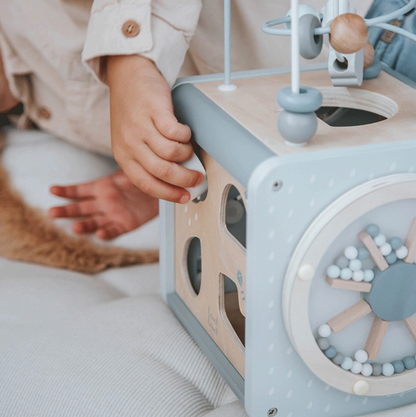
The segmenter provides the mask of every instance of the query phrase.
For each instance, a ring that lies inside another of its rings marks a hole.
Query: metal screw
[[[283,185],[284,184],[280,181],[276,181],[276,183],[275,181],[272,187],[273,191],[278,191]]]
[[[278,414],[278,410],[276,408],[272,408],[268,410],[267,415],[268,417],[272,417],[277,415]]]

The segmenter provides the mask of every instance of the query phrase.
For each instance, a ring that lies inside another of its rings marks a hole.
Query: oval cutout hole
[[[191,285],[197,296],[199,294],[201,286],[202,272],[202,265],[201,246],[200,239],[196,237],[191,239],[189,244],[186,261],[187,265],[188,275]]]
[[[244,247],[246,247],[246,224],[247,220],[246,211],[243,199],[241,195],[235,186],[230,186],[228,191],[227,198],[225,206],[225,224],[227,229],[240,243]]]
[[[316,111],[317,117],[323,121],[330,126],[335,127],[346,127],[366,125],[380,122],[381,121],[386,120],[386,117],[369,111],[358,109],[354,109],[339,107],[322,107]]]
[[[244,347],[245,344],[245,317],[241,313],[239,308],[238,295],[238,291],[237,287],[233,281],[228,277],[226,275],[222,275],[223,289],[223,309],[231,326],[240,340]]]
[[[320,87],[319,89],[323,96],[323,103],[321,108],[316,111],[317,117],[329,125],[335,127],[348,127],[366,125],[380,122],[394,116],[398,111],[398,106],[396,102],[384,95],[366,90],[342,87]]]

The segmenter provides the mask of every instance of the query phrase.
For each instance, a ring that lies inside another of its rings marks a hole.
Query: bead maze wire
[[[231,0],[224,0],[224,83],[219,86],[218,88],[223,91],[231,91],[236,89],[236,86],[231,83]]]
[[[295,94],[299,94],[300,88],[300,54],[299,52],[300,48],[299,41],[300,43],[299,34],[299,0],[291,0],[291,30],[292,34],[291,39],[291,70],[292,92]]]
[[[292,92],[299,95],[300,89],[300,69],[299,52],[300,48],[299,41],[299,0],[291,0],[291,7],[290,16],[276,19],[266,22],[262,27],[263,31],[268,34],[284,36],[291,36],[291,76]],[[407,5],[391,13],[371,19],[365,19],[366,27],[375,26],[386,29],[416,41],[416,35],[410,32],[387,23],[388,22],[403,15],[413,9],[416,5],[416,0],[410,0]],[[314,35],[330,34],[330,26],[317,28],[313,31]],[[277,29],[273,27],[282,24],[290,24],[290,29]],[[345,62],[343,55],[335,51],[336,55],[340,62]]]
[[[416,5],[416,0],[410,0],[408,4],[399,9],[394,12],[385,15],[370,19],[364,19],[368,27],[375,26],[382,28],[387,29],[416,41],[416,36],[410,32],[392,25],[388,25],[388,22],[401,16],[413,9]],[[275,19],[267,22],[262,26],[262,30],[267,34],[283,36],[291,36],[291,29],[283,29],[275,28],[276,25],[287,24],[291,22],[291,16]],[[314,31],[314,35],[320,35],[329,34],[330,30],[329,25],[325,27],[317,28]]]

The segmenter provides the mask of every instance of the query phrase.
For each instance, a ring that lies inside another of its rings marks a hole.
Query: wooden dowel
[[[416,340],[416,320],[413,318],[415,317],[411,317],[407,319],[406,318],[405,323],[409,331],[415,340]]]
[[[365,350],[367,353],[370,360],[376,360],[378,356],[379,352],[385,336],[389,323],[385,321],[378,317],[375,317],[370,333],[365,346]]]
[[[331,288],[343,290],[348,290],[352,291],[365,292],[367,293],[371,291],[372,285],[371,283],[363,282],[356,282],[352,280],[333,279],[327,277],[326,280],[327,283]]]
[[[359,239],[361,240],[363,244],[368,250],[369,251],[372,258],[375,263],[380,270],[383,271],[388,268],[388,264],[375,243],[373,239],[366,231],[363,231],[358,234]]]
[[[332,319],[327,323],[331,328],[334,333],[338,333],[362,318],[369,314],[372,310],[369,304],[366,301],[362,300],[357,303]]]
[[[408,250],[408,254],[404,260],[408,263],[412,263],[415,261],[416,257],[416,218],[415,218],[412,223],[405,241],[404,245]]]

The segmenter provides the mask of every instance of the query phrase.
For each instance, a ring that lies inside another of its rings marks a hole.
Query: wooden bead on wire
[[[351,54],[357,52],[362,49],[368,40],[368,32],[366,24],[363,18],[356,14],[352,13],[347,13],[338,16],[331,22],[330,27],[331,32],[329,39],[332,46],[338,52],[345,54]]]
[[[366,70],[372,63],[374,59],[374,49],[371,43],[369,42],[367,42],[364,46],[364,68],[362,69]]]

